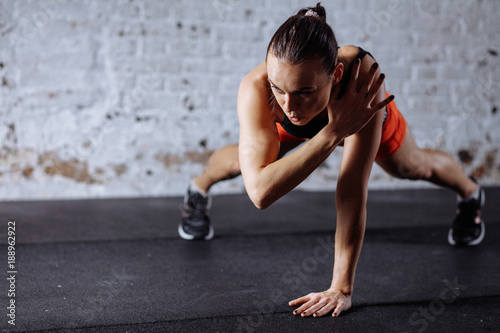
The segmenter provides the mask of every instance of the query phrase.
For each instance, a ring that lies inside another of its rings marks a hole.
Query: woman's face
[[[267,72],[270,85],[277,102],[291,122],[295,125],[302,126],[306,124],[326,108],[330,98],[334,75],[328,76],[322,68],[320,59],[314,59],[298,65],[278,59],[270,52],[267,58]]]

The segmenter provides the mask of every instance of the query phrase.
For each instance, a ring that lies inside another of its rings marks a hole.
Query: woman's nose
[[[294,98],[293,98],[288,94],[287,93],[284,97],[284,101],[283,106],[284,111],[287,112],[293,111],[295,106],[295,102]]]

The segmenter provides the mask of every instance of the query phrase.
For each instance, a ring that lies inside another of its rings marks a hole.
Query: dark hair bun
[[[326,11],[324,7],[320,5],[322,4],[320,2],[314,7],[307,7],[303,8],[298,11],[297,15],[302,16],[304,16],[307,12],[311,11],[315,13],[321,18],[325,20],[326,20]]]

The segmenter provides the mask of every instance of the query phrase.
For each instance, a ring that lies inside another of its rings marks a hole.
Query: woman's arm
[[[312,173],[332,152],[339,143],[356,128],[361,129],[376,112],[380,108],[389,103],[390,99],[385,99],[375,107],[369,106],[383,82],[383,78],[372,83],[372,78],[376,75],[376,71],[370,71],[369,81],[365,82],[357,90],[358,80],[359,64],[354,65],[350,87],[344,97],[336,103],[337,108],[329,108],[329,119],[336,119],[326,126],[315,136],[295,152],[279,160],[277,158],[279,151],[279,136],[275,123],[275,118],[268,102],[270,95],[267,79],[262,74],[266,63],[262,63],[242,81],[238,95],[238,112],[240,128],[239,156],[241,169],[246,189],[250,198],[259,209],[263,209],[294,188]],[[350,126],[344,126],[348,119]]]
[[[241,170],[248,195],[257,208],[264,209],[299,184],[323,162],[344,138],[337,135],[328,136],[321,132],[302,146],[299,150],[281,159],[277,159],[280,145],[278,132],[275,124],[275,120],[270,109],[258,88],[254,82],[243,82],[240,88],[238,100],[238,110],[240,126],[239,155]]]
[[[336,193],[337,215],[337,224],[335,238],[335,254],[333,276],[330,288],[322,292],[315,292],[291,301],[290,306],[301,306],[292,313],[305,317],[310,316],[319,317],[325,315],[333,310],[333,316],[338,316],[341,312],[350,308],[355,272],[363,240],[365,227],[366,215],[367,183],[373,162],[378,149],[383,118],[383,113],[378,115],[366,126],[360,132],[345,139],[344,148],[339,178]]]
[[[335,239],[335,254],[333,278],[331,288],[338,290],[346,295],[352,294],[356,266],[364,236],[366,217],[366,204],[368,192],[368,181],[375,158],[380,145],[385,108],[379,110],[376,116],[359,132],[345,139],[344,148],[336,191],[337,225]],[[375,97],[375,102],[383,100],[385,96],[385,84]],[[373,64],[374,60],[364,62],[362,71]]]
[[[341,312],[350,308],[356,267],[363,241],[366,219],[367,186],[370,173],[380,142],[384,112],[382,108],[375,117],[359,132],[345,139],[344,148],[336,192],[337,224],[335,238],[335,253],[333,277],[330,288],[323,292],[310,294],[290,302],[291,306],[306,303],[294,311],[295,314],[322,316],[333,310],[333,316],[338,316]],[[375,101],[385,98],[385,88],[379,92]]]
[[[345,139],[344,148],[336,191],[337,224],[335,238],[335,254],[333,278],[331,288],[338,290],[347,295],[352,294],[356,266],[364,236],[366,217],[366,204],[368,192],[368,182],[374,160],[380,144],[384,110],[380,110],[377,116],[364,128],[360,132]]]

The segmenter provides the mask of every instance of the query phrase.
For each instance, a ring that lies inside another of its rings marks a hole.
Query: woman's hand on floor
[[[305,296],[296,299],[289,302],[289,306],[301,306],[292,312],[295,315],[300,315],[303,317],[313,316],[314,317],[320,317],[327,314],[333,310],[332,316],[335,317],[339,316],[342,311],[348,310],[351,306],[351,296],[343,294],[342,292],[338,290],[329,289],[325,291],[317,293],[311,293]]]

